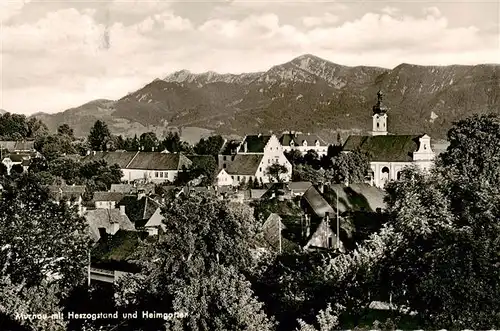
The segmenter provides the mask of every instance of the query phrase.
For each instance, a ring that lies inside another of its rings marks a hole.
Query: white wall
[[[374,174],[373,183],[375,187],[384,188],[385,183],[382,179],[382,169],[386,166],[389,170],[388,181],[393,180],[397,180],[397,173],[405,167],[410,166],[414,163],[412,162],[370,162],[370,167]]]
[[[222,186],[228,186],[233,185],[233,181],[231,177],[225,170],[221,170],[217,176],[217,184],[219,187]]]
[[[122,181],[126,181],[143,180],[150,181],[155,183],[159,183],[168,181],[173,182],[177,177],[179,171],[176,170],[166,171],[144,170],[140,169],[122,169],[123,173]]]
[[[281,176],[286,183],[291,179],[292,170],[292,166],[284,154],[284,150],[283,147],[276,136],[272,135],[267,144],[264,150],[264,155],[258,169],[257,168],[256,177],[258,178],[262,178],[263,183],[269,183],[269,177],[267,174],[267,168],[274,163],[278,163],[285,166],[288,170],[287,174]]]
[[[115,207],[115,201],[95,201],[95,208],[98,209],[114,209]]]
[[[317,146],[304,146],[300,145],[302,146],[283,146],[284,153],[285,152],[289,152],[292,150],[297,150],[301,152],[304,156],[309,150],[313,150],[317,152],[320,157],[326,155],[327,155],[328,150],[328,146],[323,145]]]

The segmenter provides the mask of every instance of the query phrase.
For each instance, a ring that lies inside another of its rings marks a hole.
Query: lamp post
[[[337,227],[336,231],[337,235],[336,245],[337,250],[339,250],[339,239],[340,241],[339,232],[339,216],[338,199],[338,187],[336,187],[336,227]]]

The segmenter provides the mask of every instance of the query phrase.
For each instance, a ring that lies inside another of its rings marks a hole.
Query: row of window
[[[168,178],[168,172],[155,172],[154,175],[155,178]]]

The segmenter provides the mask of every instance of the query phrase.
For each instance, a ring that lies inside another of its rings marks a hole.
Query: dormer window
[[[294,144],[294,142],[293,139],[290,143],[290,147],[291,145],[293,148]]]
[[[316,146],[320,146],[320,142],[317,140],[316,139],[315,144]]]
[[[304,140],[302,144],[303,146],[307,146],[307,141]]]
[[[423,147],[424,150],[428,149],[427,148],[426,144],[424,144]]]

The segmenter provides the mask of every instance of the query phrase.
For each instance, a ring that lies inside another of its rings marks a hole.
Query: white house
[[[329,146],[323,139],[316,135],[307,133],[306,135],[301,132],[289,131],[283,133],[279,140],[285,152],[288,152],[292,150],[297,150],[304,154],[313,149],[319,156],[327,155]]]
[[[248,182],[250,179],[263,183],[268,183],[272,180],[268,173],[268,167],[274,164],[281,164],[287,169],[286,173],[282,174],[281,179],[287,183],[291,178],[292,170],[292,165],[285,156],[283,152],[283,147],[275,135],[262,135],[249,135],[234,149],[227,154],[223,154],[219,156],[220,164],[219,163],[220,171],[217,177],[219,184],[224,184],[229,182],[229,175],[232,180],[232,185],[236,186],[240,184],[244,181]]]
[[[106,161],[109,165],[115,164],[119,165],[123,173],[122,181],[130,182],[139,180],[142,181],[155,183],[168,182],[174,182],[180,172],[188,170],[192,163],[187,157],[179,153],[143,152],[137,152],[93,152],[86,156],[83,160],[85,162],[102,160]]]
[[[426,134],[420,135],[393,135],[387,132],[387,108],[382,105],[382,93],[378,92],[378,102],[373,108],[374,115],[372,116],[373,126],[372,134],[368,136],[358,136],[354,135],[349,137],[343,147],[343,152],[350,152],[358,149],[369,153],[371,171],[368,178],[372,185],[380,188],[384,187],[387,181],[400,179],[401,171],[403,168],[411,165],[416,165],[425,171],[429,170],[433,165],[435,156],[431,143],[431,137]]]

